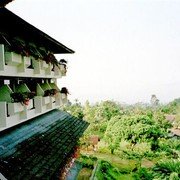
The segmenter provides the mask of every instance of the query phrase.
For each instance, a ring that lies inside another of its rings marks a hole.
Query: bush
[[[138,153],[143,156],[145,156],[143,155],[149,152],[151,152],[151,147],[149,143],[138,143],[134,146],[133,151],[137,153]]]
[[[152,171],[151,171],[146,168],[139,168],[137,172],[134,177],[135,179],[140,180],[152,180],[153,178],[153,176]]]
[[[98,150],[99,153],[108,154],[110,153],[110,150],[106,147],[99,147]]]
[[[81,163],[83,166],[83,167],[87,167],[88,168],[93,169],[94,165],[94,164],[97,160],[97,158],[92,156],[86,156],[81,154],[80,158],[78,159]]]
[[[165,155],[176,159],[179,157],[179,153],[177,152],[180,152],[180,141],[177,139],[161,139],[159,145],[158,153],[157,151],[156,154],[162,154],[164,152]]]
[[[143,156],[137,152],[135,152],[132,150],[124,150],[123,153],[124,153],[123,156],[128,159],[141,159]]]
[[[159,162],[153,167],[154,175],[155,178],[162,178],[160,179],[170,178],[170,176],[172,177],[176,175],[176,173],[178,174],[178,178],[180,178],[180,159],[171,159],[169,160],[164,160]]]
[[[137,159],[144,157],[150,157],[154,156],[154,154],[151,150],[151,148],[150,144],[145,142],[141,143],[137,143],[136,146],[135,144],[133,148],[130,144],[130,143],[123,141],[121,144],[120,148],[119,148],[123,153],[125,158],[131,159],[135,159],[139,158]]]
[[[98,144],[98,152],[100,153],[109,154],[110,152],[110,151],[108,147],[104,141],[102,139]]]
[[[98,167],[96,171],[95,176],[98,180],[103,180],[105,179],[110,180],[114,180],[119,179],[121,174],[118,169],[119,168],[116,168],[109,163],[110,162],[104,161],[99,161]]]

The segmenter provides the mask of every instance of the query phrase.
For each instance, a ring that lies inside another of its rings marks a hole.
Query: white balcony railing
[[[40,115],[45,113],[54,109],[57,109],[61,107],[67,98],[63,95],[63,99],[60,93],[58,93],[54,96],[49,96],[45,97],[39,96],[35,96],[35,98],[30,100],[27,106],[22,103],[14,103],[0,102],[0,112],[1,116],[0,121],[0,130],[10,127]]]
[[[61,77],[66,75],[66,71],[63,67],[63,65],[59,65],[59,67],[55,66],[53,69],[53,65],[51,63],[47,64],[45,61],[38,59],[37,60],[33,57],[29,57],[23,56],[14,52],[5,52],[3,44],[0,44],[0,76],[5,76],[24,77],[32,77],[37,78],[35,77],[44,78],[61,78]]]

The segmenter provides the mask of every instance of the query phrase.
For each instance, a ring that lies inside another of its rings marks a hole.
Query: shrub
[[[98,167],[96,171],[95,176],[98,180],[102,180],[100,179],[104,180],[105,179],[110,180],[114,180],[119,179],[119,178],[121,174],[118,169],[119,168],[116,168],[109,163],[110,162],[104,161],[99,161],[98,163]]]
[[[162,178],[160,179],[166,178],[170,178],[170,176],[174,176],[175,174],[174,175],[171,173],[177,173],[179,178],[180,178],[180,159],[169,159],[171,160],[167,159],[169,160],[162,160],[159,162],[153,167],[154,175],[155,178]]]
[[[146,168],[139,168],[136,174],[137,176],[136,175],[135,179],[144,180],[152,180],[153,178],[152,171],[151,171]]]
[[[141,155],[143,155],[148,152],[151,151],[151,147],[149,143],[138,143],[134,146],[133,151],[140,154]]]
[[[94,164],[97,160],[97,158],[92,156],[86,156],[81,154],[80,158],[78,159],[81,163],[83,166],[83,167],[87,167],[88,168],[93,169],[94,165]]]

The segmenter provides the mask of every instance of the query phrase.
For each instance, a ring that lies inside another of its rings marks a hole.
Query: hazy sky
[[[41,30],[75,51],[77,53],[70,55],[61,55],[56,57],[68,59],[69,65],[67,76],[58,81],[59,86],[67,86],[71,94],[69,100],[79,99],[82,103],[87,99],[91,102],[109,99],[127,103],[144,102],[149,102],[152,94],[156,94],[161,103],[167,102],[180,97],[180,1],[170,0],[75,0],[16,0],[6,6],[7,8]]]

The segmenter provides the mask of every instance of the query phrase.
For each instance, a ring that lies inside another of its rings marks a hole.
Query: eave
[[[26,42],[31,42],[40,47],[44,47],[55,54],[59,54],[74,53],[74,51],[67,47],[48,35],[42,31],[38,29],[24,20],[7,9],[3,7],[1,8],[0,9],[0,20],[1,24],[0,29],[0,33],[5,34],[6,34],[11,37],[17,37],[22,39]]]
[[[14,0],[1,0],[0,3],[0,7],[4,7],[9,3],[13,1]]]

